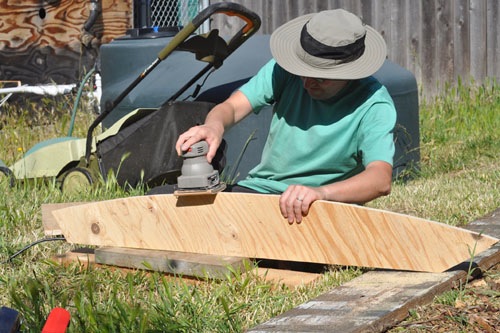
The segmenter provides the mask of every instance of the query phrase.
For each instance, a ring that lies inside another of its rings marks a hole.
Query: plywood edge
[[[500,241],[500,235],[493,234],[489,234],[490,228],[479,228],[481,227],[471,228],[450,225],[445,223],[424,218],[412,215],[405,214],[397,212],[389,211],[378,208],[369,207],[365,206],[361,206],[361,208],[367,211],[371,211],[376,212],[382,214],[386,214],[391,215],[397,217],[406,218],[410,218],[415,221],[419,221],[432,224],[438,226],[444,226],[451,230],[463,231],[465,230],[479,238],[489,239],[493,244]],[[346,203],[336,202],[337,205],[347,207],[351,205]],[[318,202],[329,202],[327,201],[319,200]]]
[[[75,206],[78,205],[87,204],[83,202],[69,202],[67,203],[50,203],[42,204],[41,207],[42,224],[44,231],[45,236],[60,236],[64,234],[60,227],[58,223],[56,218],[54,217],[53,212],[57,210]]]

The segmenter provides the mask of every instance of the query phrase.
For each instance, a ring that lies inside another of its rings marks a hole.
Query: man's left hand
[[[323,199],[323,195],[321,189],[300,185],[290,185],[282,194],[279,201],[281,214],[287,219],[290,224],[302,222],[302,218],[308,214],[310,206],[314,201]]]

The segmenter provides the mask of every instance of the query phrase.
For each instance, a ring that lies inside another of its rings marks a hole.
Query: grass
[[[500,118],[498,114],[500,107],[500,95],[498,83],[494,82],[479,86],[471,85],[467,86],[460,83],[456,86],[449,86],[442,95],[420,105],[420,126],[421,142],[420,146],[421,162],[421,169],[410,182],[395,182],[391,195],[374,201],[370,205],[376,207],[408,214],[449,224],[460,226],[492,211],[500,206],[500,167],[497,162],[500,157]]]
[[[360,269],[333,267],[312,285],[291,288],[266,281],[258,275],[231,271],[223,280],[185,280],[145,271],[122,271],[111,268],[86,266],[80,263],[61,264],[54,259],[56,255],[66,253],[72,246],[62,242],[48,242],[39,244],[22,253],[9,263],[4,262],[19,249],[43,237],[40,208],[43,203],[100,200],[142,194],[144,189],[125,191],[111,182],[84,194],[68,196],[62,194],[54,181],[37,181],[33,183],[18,183],[11,189],[6,178],[0,178],[0,187],[4,200],[0,200],[0,263],[0,304],[18,310],[22,315],[23,332],[39,332],[50,310],[57,306],[68,309],[72,317],[69,332],[239,332],[273,317],[362,273]],[[421,168],[410,181],[396,181],[391,195],[371,202],[369,206],[404,213],[454,225],[462,225],[492,211],[500,206],[499,126],[500,90],[497,84],[477,86],[460,84],[455,87],[449,87],[443,95],[421,105]],[[59,100],[45,99],[37,113],[29,113],[10,108],[0,110],[0,158],[8,165],[21,158],[23,153],[35,144],[45,139],[66,136],[73,100],[64,98]],[[84,138],[88,126],[95,116],[88,112],[79,112],[74,135]]]

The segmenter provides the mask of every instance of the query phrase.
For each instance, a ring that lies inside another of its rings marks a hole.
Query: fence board
[[[404,67],[409,69],[411,68],[414,74],[418,78],[422,78],[422,60],[420,56],[422,45],[425,44],[420,37],[420,33],[422,30],[422,20],[417,20],[416,17],[418,17],[422,11],[422,6],[423,6],[421,1],[413,1],[409,0],[408,12],[406,15],[407,19],[406,22],[411,22],[411,24],[406,24],[407,39],[410,41],[408,45],[409,51],[408,49],[409,57]]]
[[[479,80],[486,76],[486,68],[487,54],[486,52],[487,28],[486,15],[486,2],[482,0],[470,0],[470,38],[471,42],[470,51],[471,66],[470,73],[475,80]]]
[[[499,29],[500,11],[500,1],[491,1],[487,3],[487,12],[486,16],[487,24],[487,32],[493,31],[497,33],[487,33],[487,71],[486,75],[489,77],[495,77],[500,80],[500,35]]]
[[[438,84],[443,82],[439,82],[444,78],[454,77],[454,39],[452,19],[453,15],[453,2],[445,0],[439,0],[437,4],[436,45],[438,66],[437,72],[438,76]]]
[[[470,57],[462,55],[463,50],[470,49],[470,29],[469,20],[468,0],[458,0],[454,2],[454,42],[455,46],[453,55],[455,68],[454,79],[457,79],[460,73],[468,73],[464,75],[464,79],[468,79],[470,75]]]

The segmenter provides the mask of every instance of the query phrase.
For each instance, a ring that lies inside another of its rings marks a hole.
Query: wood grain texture
[[[83,27],[89,16],[90,10],[89,1],[85,0],[65,1],[46,1],[32,0],[20,1],[8,0],[0,2],[0,79],[11,79],[20,80],[25,84],[48,83],[71,83],[80,79],[93,65],[98,56],[98,49],[101,44],[109,42],[118,36],[124,35],[126,30],[132,26],[132,1],[124,0],[100,0],[102,11],[89,32],[84,33]]]
[[[348,333],[371,332],[385,332],[408,316],[409,312],[417,307],[430,303],[436,296],[457,286],[462,286],[470,280],[469,262],[444,273],[431,273],[388,271],[370,271],[320,296],[248,330],[247,332],[260,333],[293,332],[339,332]],[[472,265],[474,269],[472,273],[473,277],[479,276],[500,262],[500,242],[473,258]],[[484,217],[467,225],[467,229],[480,231],[487,230],[492,236],[500,237],[500,207],[488,217]]]
[[[291,225],[281,216],[278,205],[279,196],[237,193],[220,193],[213,196],[197,196],[176,197],[172,195],[145,196],[119,199],[75,206],[53,211],[54,216],[68,242],[91,245],[151,249],[216,255],[369,267],[416,271],[441,272],[469,259],[474,248],[475,254],[485,250],[498,241],[494,238],[435,222],[400,214],[352,205],[322,201],[313,203],[309,214],[302,223]]]
[[[60,203],[42,204],[41,207],[42,222],[44,230],[44,234],[47,236],[56,236],[63,235],[62,231],[59,226],[52,213],[55,209],[56,210],[64,208],[74,206],[81,203],[69,202],[71,203]]]
[[[90,12],[88,0],[61,1],[52,1],[44,2],[37,0],[15,1],[1,1],[0,8],[2,15],[2,23],[0,27],[0,50],[15,50],[19,52],[26,51],[35,45],[40,46],[50,45],[56,48],[70,48],[77,52],[80,48],[79,43],[73,43],[79,40],[84,24],[88,18]],[[108,43],[114,38],[124,34],[126,29],[131,27],[132,21],[132,1],[122,0],[101,0],[102,11],[96,22],[90,31],[104,43]]]
[[[265,268],[257,267],[255,271],[257,275],[261,277],[263,280],[271,282],[277,284],[281,284],[285,285],[289,287],[293,287],[297,288],[305,285],[309,285],[320,279],[324,275],[320,273],[306,272],[295,270],[291,270],[271,268]]]

